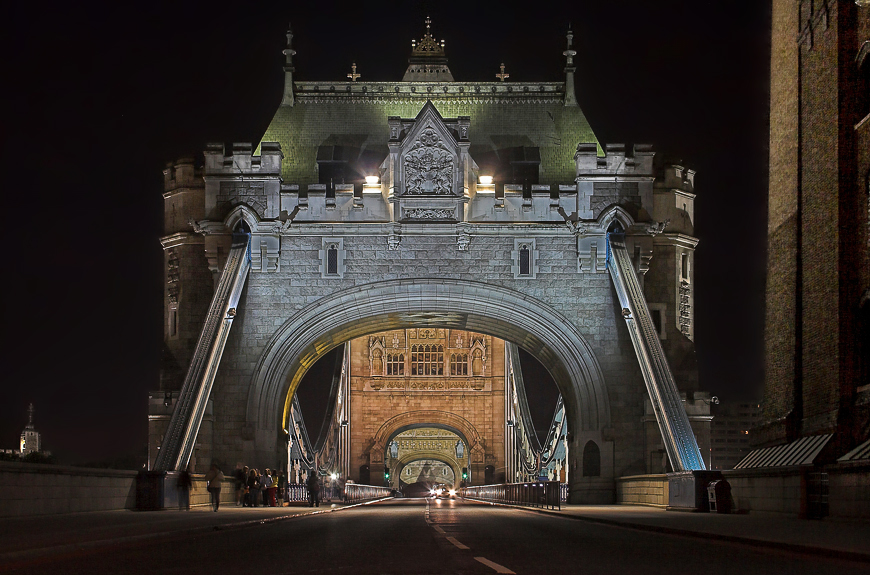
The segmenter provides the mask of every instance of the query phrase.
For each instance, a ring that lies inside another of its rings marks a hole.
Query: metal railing
[[[561,487],[560,492],[560,501],[563,503],[567,503],[569,494],[569,485],[566,483],[560,483]]]
[[[388,487],[382,487],[358,484],[354,483],[346,483],[345,488],[346,502],[357,502],[386,497],[392,496],[392,489]]]
[[[561,509],[562,491],[561,483],[557,481],[539,481],[509,484],[503,484],[467,487],[460,489],[459,495],[464,498],[476,499],[509,505],[526,506],[550,509]]]
[[[305,484],[288,484],[286,493],[285,494],[285,500],[289,502],[308,501],[308,490]]]

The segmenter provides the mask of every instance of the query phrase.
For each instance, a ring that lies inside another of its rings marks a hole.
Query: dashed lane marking
[[[501,565],[487,559],[483,557],[475,557],[474,559],[483,564],[493,569],[498,573],[503,574],[511,574],[515,575],[515,572]]]
[[[446,539],[459,549],[466,550],[470,549],[469,547],[463,544],[456,539],[456,538],[448,536]]]
[[[442,534],[446,534],[445,532],[439,525],[435,524],[436,525],[432,525],[435,530],[439,533]]]

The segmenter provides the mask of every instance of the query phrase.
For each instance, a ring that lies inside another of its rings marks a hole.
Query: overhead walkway
[[[706,469],[678,391],[632,263],[626,248],[623,234],[608,233],[607,265],[622,308],[622,313],[633,344],[668,456],[674,471],[689,471]]]
[[[154,471],[174,471],[186,469],[193,451],[197,436],[238,304],[251,265],[250,246],[250,233],[233,233],[232,246],[209,308],[208,314],[191,362],[154,466]]]

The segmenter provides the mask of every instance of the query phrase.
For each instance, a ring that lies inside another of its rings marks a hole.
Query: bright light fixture
[[[479,183],[483,185],[491,185],[493,182],[493,176],[487,176],[483,175],[479,177]]]
[[[370,185],[377,185],[379,182],[379,176],[373,176],[375,175],[371,176],[366,176],[365,179],[366,183]]]

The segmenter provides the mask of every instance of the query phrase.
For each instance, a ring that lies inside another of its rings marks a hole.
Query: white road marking
[[[437,524],[433,525],[433,527],[437,532],[441,534],[445,534],[445,531],[438,525]]]
[[[453,537],[452,537],[447,536],[446,539],[459,549],[466,550],[470,549],[469,547],[461,543]]]
[[[515,572],[501,565],[487,559],[483,557],[475,557],[474,559],[483,564],[493,569],[498,573],[503,574],[511,574],[515,575]]]

